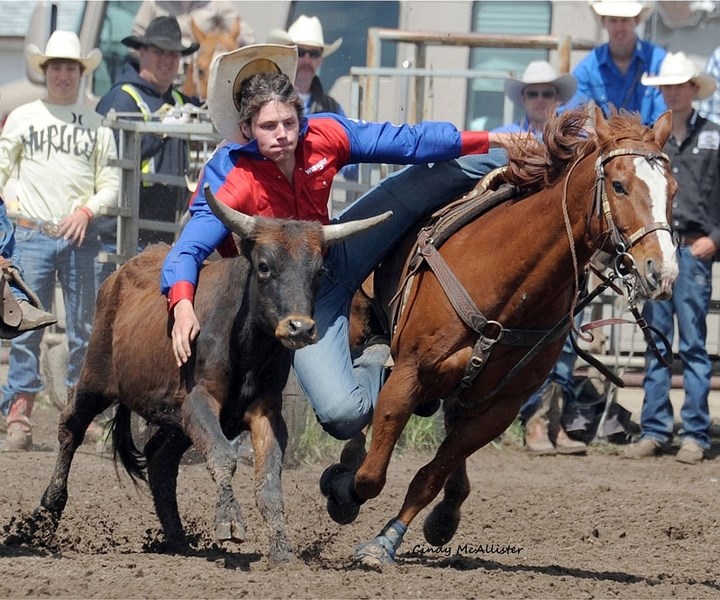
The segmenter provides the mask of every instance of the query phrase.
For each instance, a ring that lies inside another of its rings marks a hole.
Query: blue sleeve
[[[395,164],[419,164],[429,162],[450,160],[461,155],[461,134],[453,124],[440,122],[424,122],[414,125],[394,125],[390,123],[380,123],[360,121],[327,114],[334,117],[343,127],[349,140],[350,162],[383,162]]]
[[[646,90],[647,96],[643,99],[648,102],[643,102],[643,108],[641,116],[645,125],[652,126],[660,115],[667,111],[667,106],[662,95],[659,87],[652,86]],[[652,75],[658,75],[663,61],[666,55],[666,50],[657,46],[653,46],[651,56],[649,73]]]
[[[198,186],[189,209],[191,217],[165,259],[161,272],[161,292],[166,295],[174,284],[180,281],[190,282],[193,286],[197,285],[199,271],[204,261],[226,238],[230,232],[212,212],[205,199],[203,189],[207,182],[215,195],[223,184],[226,162],[230,160],[226,148],[220,148],[204,167],[198,182]]]
[[[593,51],[584,58],[574,69],[573,74],[577,82],[577,89],[575,94],[566,104],[564,109],[572,109],[577,108],[586,104],[592,99],[598,100],[593,91],[593,87],[592,83],[593,77],[593,72],[598,73],[598,65]]]

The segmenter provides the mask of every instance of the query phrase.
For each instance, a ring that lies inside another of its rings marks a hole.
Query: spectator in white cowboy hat
[[[672,341],[676,320],[679,338],[679,353],[682,361],[685,396],[681,412],[680,448],[676,455],[678,461],[691,464],[699,463],[710,446],[709,432],[711,423],[708,404],[711,375],[711,363],[706,348],[706,322],[712,290],[712,265],[720,244],[720,126],[700,116],[693,106],[693,101],[710,97],[716,86],[714,78],[706,73],[701,73],[687,56],[680,52],[667,54],[658,75],[643,75],[643,84],[659,88],[672,114],[672,134],[664,147],[679,187],[673,203],[672,225],[679,242],[677,253],[679,275],[673,286],[672,299],[665,301],[649,301],[644,304],[642,315],[646,321]],[[652,352],[646,352],[646,366],[640,440],[626,449],[624,457],[637,459],[654,456],[670,445],[673,435],[674,416],[669,396],[672,372],[661,364]]]
[[[103,206],[116,206],[120,179],[119,169],[107,164],[118,156],[111,129],[102,126],[102,118],[80,100],[79,93],[82,76],[95,70],[103,58],[98,48],[83,56],[77,34],[67,31],[55,31],[48,41],[44,52],[30,44],[24,54],[29,67],[45,77],[46,97],[21,106],[10,113],[0,136],[0,189],[15,170],[20,174],[17,189],[16,244],[22,258],[27,283],[45,307],[52,304],[57,280],[61,285],[65,308],[69,355],[65,383],[71,393],[79,378],[90,335],[95,302],[95,260],[99,250],[98,236],[94,229],[94,217]],[[14,338],[11,346],[8,379],[2,391],[0,407],[7,416],[8,429],[5,448],[12,450],[27,450],[33,445],[30,418],[36,393],[44,387],[39,371],[39,359],[42,330],[35,330]]]
[[[529,63],[520,79],[510,78],[505,81],[505,94],[514,104],[523,108],[525,113],[520,122],[503,125],[493,131],[516,132],[526,132],[541,133],[544,125],[553,110],[557,108],[558,104],[564,104],[572,98],[578,85],[571,74],[558,75],[548,61],[534,61]]]
[[[317,74],[321,67],[324,58],[330,55],[338,49],[342,43],[342,37],[329,44],[325,44],[322,26],[319,18],[315,16],[300,15],[287,31],[273,29],[268,36],[268,43],[295,45],[298,51],[298,64],[294,82],[296,88],[304,103],[306,114],[313,114],[323,112],[330,112],[345,115],[344,111],[338,102],[324,91],[320,80]]]
[[[519,416],[525,430],[525,446],[528,451],[537,455],[549,455],[557,453],[574,454],[585,452],[587,446],[582,442],[570,439],[560,424],[560,417],[564,403],[573,395],[573,373],[576,356],[569,339],[563,348],[562,353],[550,374],[539,390],[527,399],[520,409]],[[532,61],[526,68],[521,78],[508,78],[505,83],[505,94],[518,106],[522,106],[526,113],[520,121],[495,128],[493,132],[500,132],[541,134],[545,123],[558,106],[567,102],[573,97],[577,87],[574,77],[570,74],[558,75],[548,61]]]
[[[573,72],[578,84],[578,91],[568,106],[574,106],[593,101],[608,115],[611,107],[640,113],[642,122],[650,127],[667,108],[659,91],[641,84],[642,73],[657,74],[666,52],[663,48],[638,38],[636,29],[649,13],[649,7],[640,1],[600,0],[591,3],[591,7],[609,34],[608,42],[593,49],[576,67]]]

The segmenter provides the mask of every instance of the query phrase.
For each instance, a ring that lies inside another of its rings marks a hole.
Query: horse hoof
[[[360,564],[368,566],[374,566],[395,565],[394,556],[383,546],[372,541],[358,546],[354,555],[353,561]]]
[[[338,502],[330,495],[327,502],[327,511],[332,520],[339,524],[344,525],[348,524],[354,521],[359,514],[360,507],[358,504],[349,502],[341,503]]]
[[[333,490],[334,480],[344,473],[351,472],[350,467],[344,464],[336,463],[326,468],[321,476],[320,483],[320,487],[321,493],[325,496],[329,496]]]
[[[336,522],[343,525],[353,522],[359,514],[360,504],[354,496],[352,490],[354,483],[354,472],[345,464],[334,464],[327,468],[321,476],[320,485],[321,492],[327,497],[327,511],[330,517]]]
[[[442,501],[435,506],[431,512],[426,518],[423,524],[423,533],[426,541],[433,546],[442,546],[448,543],[453,537],[459,524],[460,518],[460,511],[447,508]]]

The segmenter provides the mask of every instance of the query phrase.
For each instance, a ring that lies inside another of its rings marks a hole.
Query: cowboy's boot
[[[537,409],[527,421],[525,425],[525,445],[528,452],[538,456],[555,454],[555,448],[550,440],[548,431],[551,394],[548,393],[553,384],[551,384],[542,394],[540,403]]]
[[[557,383],[551,383],[547,390],[552,390],[552,396],[549,401],[550,402],[549,419],[549,436],[550,440],[554,445],[557,453],[562,454],[585,454],[587,450],[587,446],[584,442],[571,439],[563,428],[561,420],[566,400],[562,386]]]
[[[564,429],[560,426],[556,434],[555,445],[556,449],[559,454],[585,454],[587,451],[587,444],[579,440],[575,440],[569,437]]]
[[[32,446],[32,430],[29,418],[33,409],[35,397],[35,393],[21,392],[16,394],[6,419],[7,425],[7,431],[4,449],[7,451],[28,451]]]

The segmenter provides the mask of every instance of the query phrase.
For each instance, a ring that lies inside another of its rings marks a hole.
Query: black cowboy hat
[[[131,48],[138,49],[143,47],[152,46],[165,50],[179,52],[184,56],[190,55],[199,49],[199,43],[193,43],[186,47],[182,45],[182,38],[180,28],[176,18],[167,16],[160,16],[151,21],[143,35],[133,36],[128,36],[121,40],[122,44]]]

